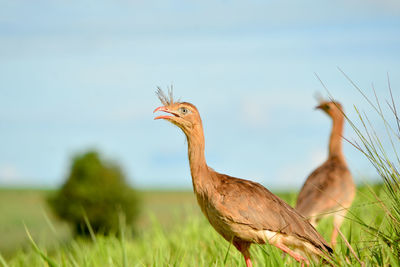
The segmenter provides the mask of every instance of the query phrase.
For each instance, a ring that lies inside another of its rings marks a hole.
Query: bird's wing
[[[345,164],[339,161],[333,160],[328,160],[322,165],[310,174],[300,192],[297,200],[296,209],[303,215],[307,217],[330,211],[341,206],[346,200],[346,198],[352,195],[349,191],[353,188],[353,184],[350,172],[348,170]]]
[[[246,180],[230,177],[222,174],[218,174],[221,182],[217,189],[220,197],[217,204],[215,202],[216,207],[221,214],[221,218],[232,223],[247,225],[256,230],[267,230],[296,237],[302,240],[306,240],[318,248],[325,250],[331,250],[324,239],[319,234],[312,225],[308,223],[304,217],[282,200],[260,184]]]

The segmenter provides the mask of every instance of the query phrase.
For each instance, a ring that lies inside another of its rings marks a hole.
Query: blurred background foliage
[[[139,213],[139,200],[138,193],[127,183],[121,167],[115,163],[102,159],[98,152],[94,151],[88,151],[88,152],[75,156],[72,161],[71,169],[66,181],[58,192],[47,200],[57,216],[71,224],[76,234],[83,235],[89,235],[92,230],[95,234],[100,232],[106,234],[117,231],[119,226],[121,214],[123,214],[127,224],[132,225]]]

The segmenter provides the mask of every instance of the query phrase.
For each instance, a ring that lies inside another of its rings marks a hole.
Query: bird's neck
[[[201,125],[197,125],[191,133],[186,135],[188,143],[188,155],[191,173],[194,190],[197,193],[206,189],[206,187],[211,183],[207,180],[209,177],[209,172],[207,164],[205,158],[205,152],[204,154],[205,147],[205,143],[203,130]]]
[[[337,157],[341,159],[345,159],[344,158],[342,150],[342,139],[344,123],[344,118],[342,114],[341,116],[333,117],[332,120],[333,122],[329,145],[329,158]]]

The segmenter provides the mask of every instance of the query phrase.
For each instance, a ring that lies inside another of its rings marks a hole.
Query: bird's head
[[[197,109],[193,104],[186,102],[174,102],[173,99],[172,90],[169,90],[167,97],[159,87],[156,93],[158,97],[163,105],[155,109],[153,113],[158,111],[162,111],[171,114],[158,116],[154,118],[155,120],[162,119],[166,120],[174,124],[183,130],[187,136],[191,135],[194,130],[200,126],[201,128],[201,119],[199,113]]]
[[[335,101],[329,101],[321,100],[318,106],[315,107],[315,109],[320,109],[330,116],[331,118],[335,118],[341,116],[343,116],[343,108],[341,104],[339,102]]]

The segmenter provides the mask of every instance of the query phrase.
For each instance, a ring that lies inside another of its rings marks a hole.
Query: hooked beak
[[[161,106],[157,108],[152,112],[154,113],[158,111],[161,111],[172,114],[174,116],[166,115],[158,116],[154,118],[154,120],[163,119],[169,119],[173,117],[179,117],[179,115],[175,112],[169,110],[168,108],[164,106]]]

